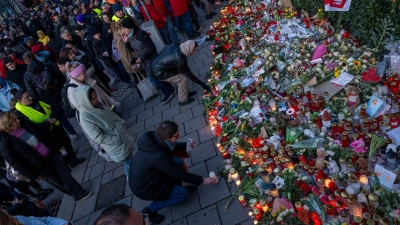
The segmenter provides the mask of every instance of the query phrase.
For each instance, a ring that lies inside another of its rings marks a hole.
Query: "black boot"
[[[145,209],[142,209],[141,213],[143,214],[147,214],[148,216],[148,218],[152,225],[153,224],[159,224],[163,222],[165,218],[164,216],[153,212],[147,207],[143,208]]]

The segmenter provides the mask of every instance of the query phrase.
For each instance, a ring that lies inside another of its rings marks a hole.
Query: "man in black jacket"
[[[158,80],[173,83],[177,83],[178,87],[178,93],[179,103],[181,106],[192,103],[195,99],[189,98],[197,93],[194,91],[189,93],[188,82],[187,78],[200,85],[211,93],[211,89],[203,82],[198,79],[191,71],[187,63],[187,57],[191,55],[195,52],[198,43],[192,40],[189,40],[185,42],[180,44],[175,43],[165,47],[160,53],[153,61],[152,66],[152,70],[154,75]]]
[[[186,143],[176,142],[179,137],[178,125],[170,121],[164,121],[158,125],[155,132],[147,132],[142,135],[137,142],[138,150],[133,159],[130,166],[129,184],[132,191],[139,199],[154,201],[143,209],[141,213],[148,214],[151,224],[159,224],[164,220],[164,216],[157,214],[158,211],[166,207],[177,204],[188,198],[190,193],[196,191],[197,187],[202,184],[214,184],[217,182],[216,178],[206,178],[190,173],[186,172],[183,160],[179,157],[172,156],[186,154]],[[182,186],[182,182],[193,184],[188,186]]]

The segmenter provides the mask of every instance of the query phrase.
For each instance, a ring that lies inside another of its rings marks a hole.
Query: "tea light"
[[[275,198],[279,196],[279,192],[277,188],[275,187],[270,191],[270,195]]]
[[[325,179],[324,184],[325,182],[325,187],[329,188],[329,183],[333,181],[330,179]]]
[[[361,186],[363,190],[368,190],[366,191],[370,190],[369,181],[368,182],[368,177],[364,175],[361,175],[359,179]]]
[[[353,207],[353,211],[354,217],[358,217],[357,216],[362,218],[363,215],[361,206],[357,206],[359,205]]]
[[[236,184],[239,179],[239,175],[235,169],[233,168],[231,168],[230,171],[231,176],[232,180],[236,182]],[[240,185],[240,182],[239,183]]]
[[[237,186],[240,186],[241,182],[242,181],[238,180],[235,182]]]

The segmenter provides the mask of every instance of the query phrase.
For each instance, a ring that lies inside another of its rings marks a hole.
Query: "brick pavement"
[[[199,93],[195,96],[196,101],[188,105],[182,107],[178,105],[178,99],[176,95],[168,104],[160,105],[161,95],[145,102],[139,98],[137,92],[133,92],[127,95],[123,102],[122,118],[126,120],[129,131],[136,139],[144,132],[154,130],[156,124],[164,120],[172,120],[179,124],[180,141],[185,141],[189,138],[196,140],[197,146],[192,150],[190,158],[185,160],[191,172],[207,177],[209,171],[217,172],[222,169],[222,158],[215,147],[214,138],[207,124],[201,99],[202,89],[199,85],[195,85],[189,80],[190,90],[195,90]],[[85,225],[93,223],[103,209],[95,211],[95,206],[100,186],[117,177],[124,174],[123,163],[107,162],[92,149],[82,133],[74,118],[70,120],[80,135],[78,139],[73,141],[75,151],[79,152],[78,156],[88,158],[86,162],[76,167],[72,174],[86,189],[90,189],[94,193],[91,197],[77,204],[71,197],[56,191],[46,199],[45,203],[57,197],[64,196],[57,216],[64,219],[73,221],[75,225]],[[247,216],[247,211],[242,208],[238,201],[234,200],[225,213],[224,207],[230,195],[230,187],[224,178],[220,178],[219,183],[215,185],[208,185],[200,186],[197,192],[191,194],[190,198],[181,204],[163,209],[159,213],[165,215],[166,219],[162,224],[185,225],[213,225],[217,224],[230,225],[240,224],[245,225],[254,223]],[[210,43],[206,42],[199,47],[194,55],[189,58],[190,69],[203,81],[213,60],[209,47]],[[141,200],[132,194],[127,183],[124,198],[118,202],[127,204],[139,211],[146,206],[149,202]],[[199,21],[203,28],[202,32],[203,36],[214,20],[205,20],[205,14],[199,10]],[[49,187],[44,182],[42,186]],[[180,34],[181,41],[184,38]]]

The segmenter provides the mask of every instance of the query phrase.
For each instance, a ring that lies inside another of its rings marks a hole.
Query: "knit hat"
[[[114,4],[112,8],[113,12],[115,13],[121,10],[123,10],[123,9],[122,5],[118,4]]]
[[[3,59],[3,64],[6,65],[11,62],[14,62],[11,58],[7,57]]]
[[[189,55],[190,57],[191,53],[196,46],[195,45],[196,42],[193,40],[189,40],[187,41],[186,41],[180,44],[180,49],[183,54],[188,57]]]
[[[125,28],[133,29],[135,26],[134,22],[128,17],[126,19],[125,17],[122,21],[121,25],[124,29]]]
[[[80,23],[84,23],[85,21],[85,19],[83,14],[78,14],[80,15],[76,16],[76,21]]]

